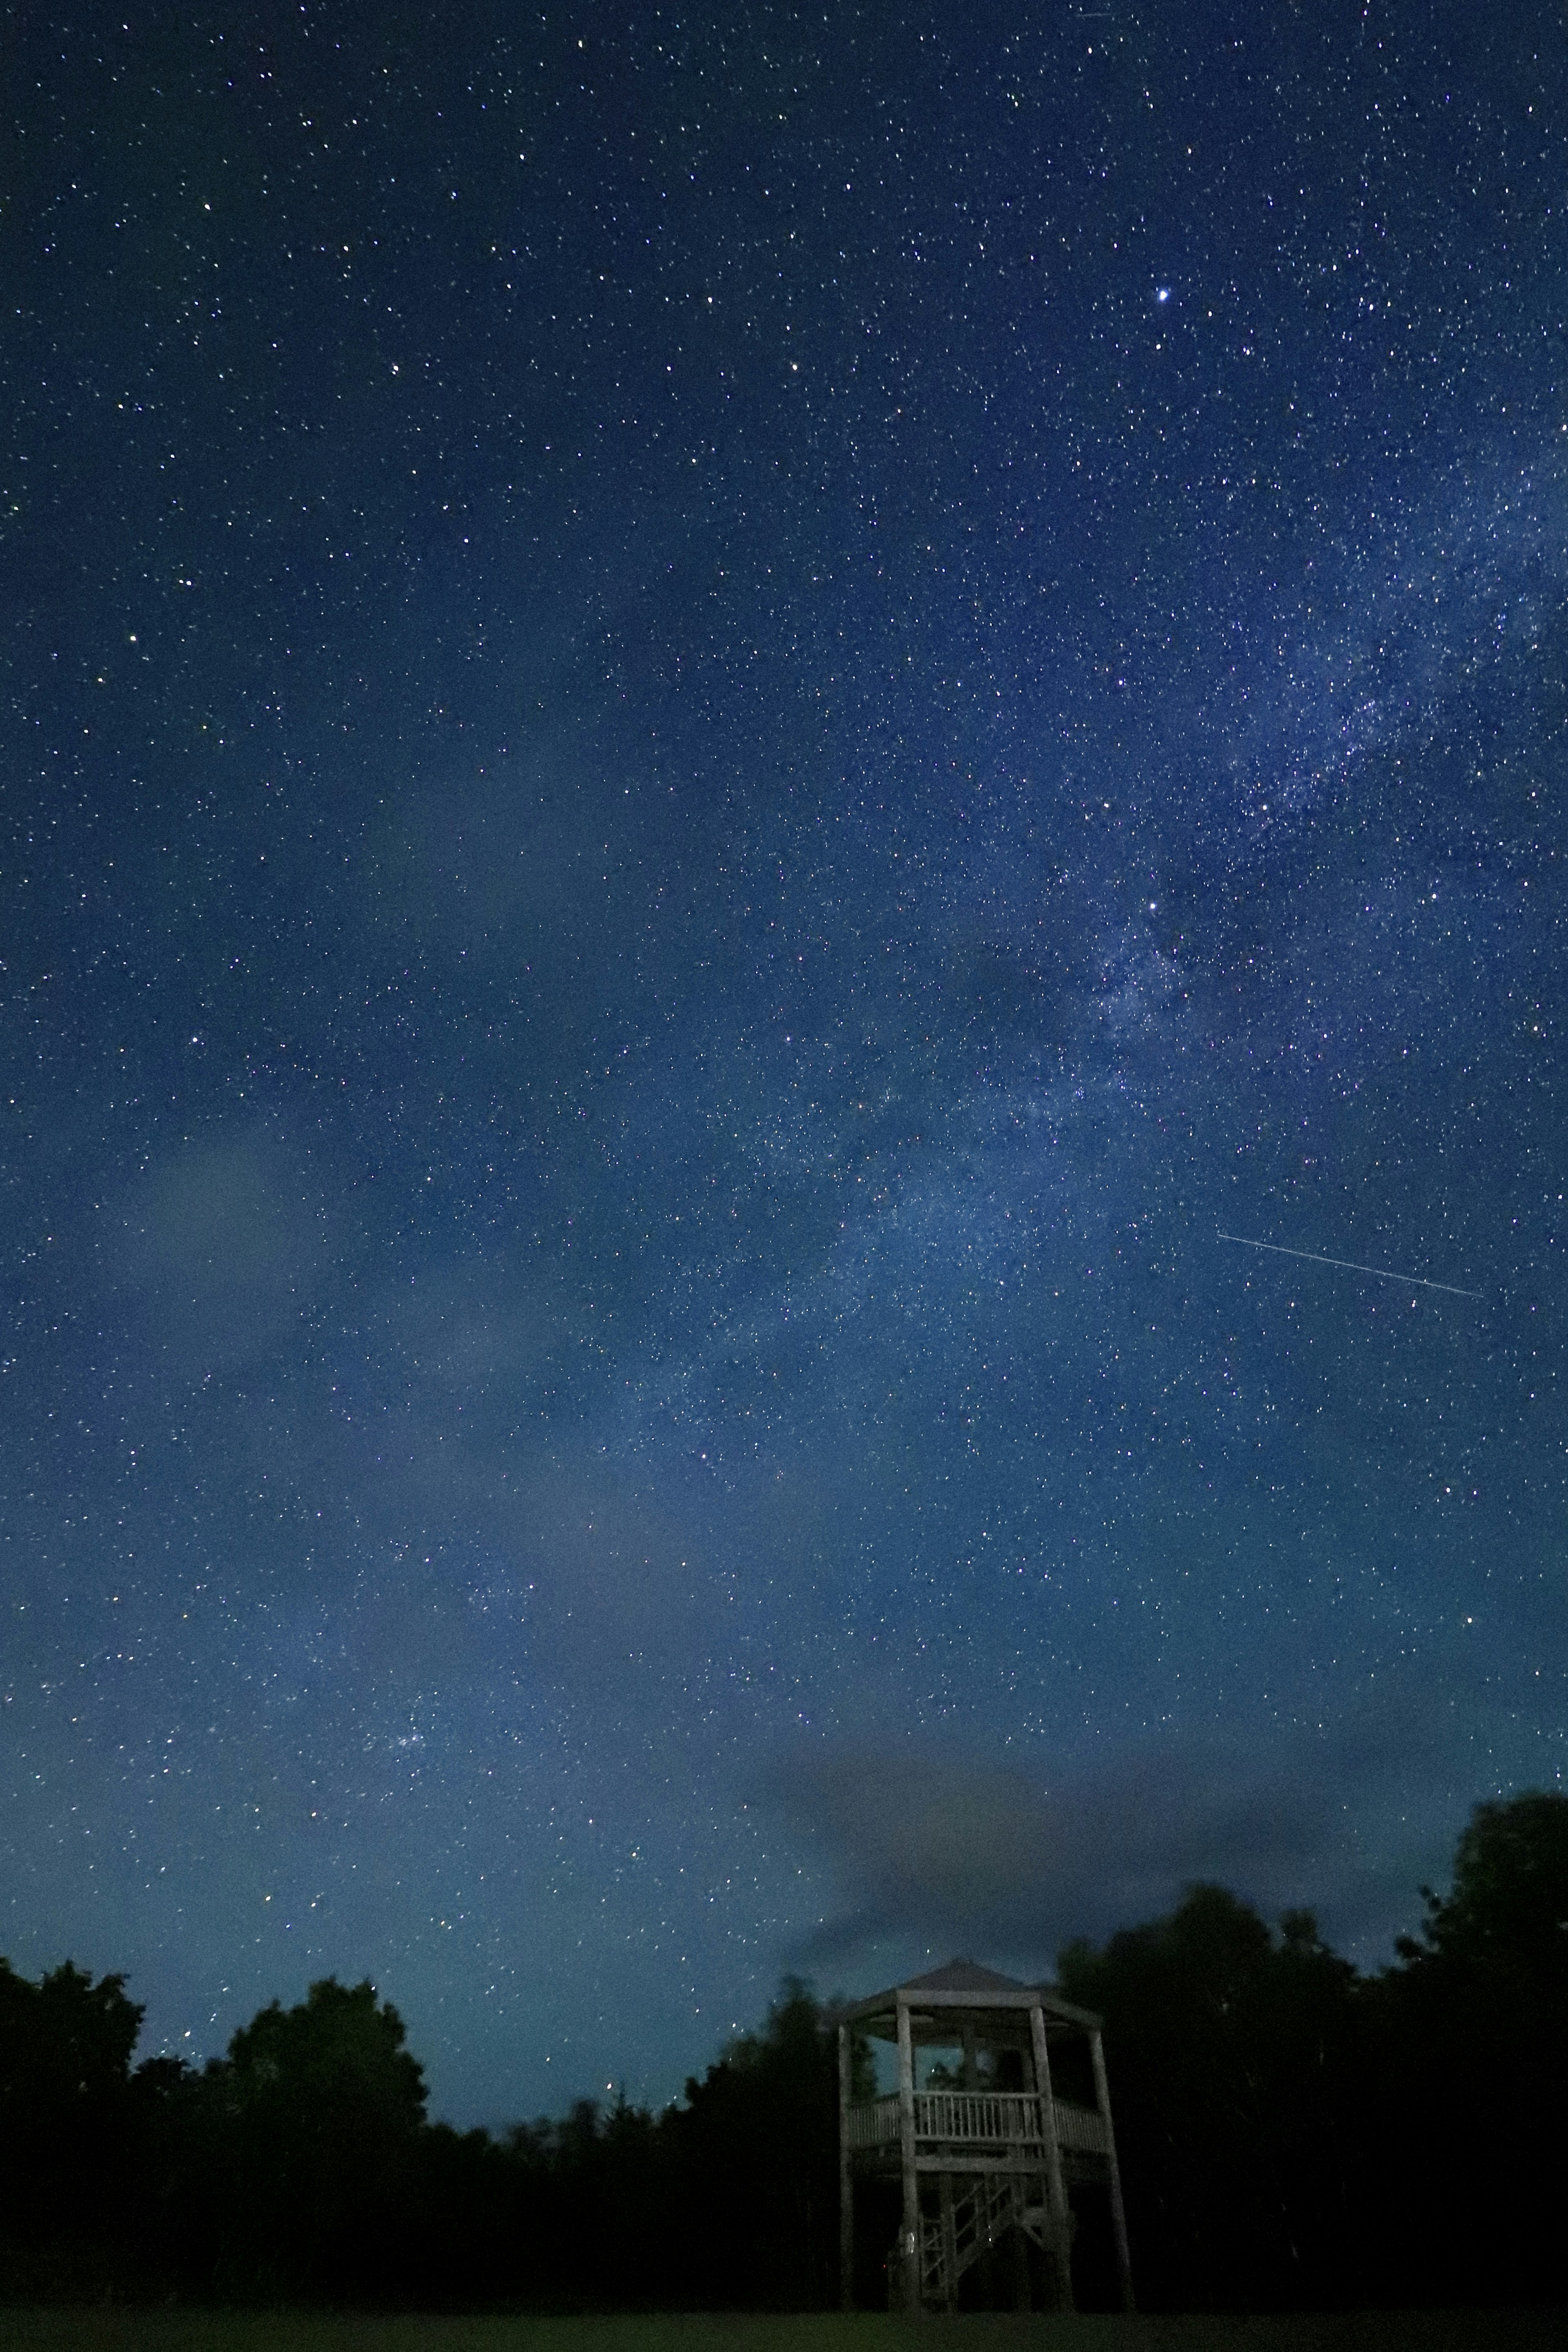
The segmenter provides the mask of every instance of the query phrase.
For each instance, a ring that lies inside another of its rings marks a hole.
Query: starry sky
[[[1026,1973],[1216,1877],[1268,1912],[1310,1903],[1337,1947],[1379,1964],[1479,1798],[1560,1781],[1565,1742],[1562,791],[1568,700],[1568,73],[1560,11],[1466,4],[868,6],[119,5],[6,9],[0,362],[0,919],[5,1305],[0,1328],[0,1947],[16,1966],[126,1969],[153,2047],[212,2055],[265,2000],[369,1974],[405,2015],[442,2116],[496,2123],[616,2084],[658,2102],[763,2011],[784,1969],[858,1992],[957,1950]]]

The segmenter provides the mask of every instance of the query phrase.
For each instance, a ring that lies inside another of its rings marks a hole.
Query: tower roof
[[[966,1958],[958,1957],[937,1969],[910,1979],[900,1989],[908,1993],[940,1991],[986,1993],[991,1991],[1028,1992],[1032,1988]]]
[[[895,2012],[900,2005],[913,2009],[964,2011],[1026,2011],[1038,2004],[1049,2021],[1086,2030],[1099,2029],[1100,2017],[1068,2002],[1050,1983],[1029,1984],[1009,1977],[966,1958],[956,1957],[944,1965],[860,2000],[839,2006],[829,2013],[829,2022],[863,2022]]]

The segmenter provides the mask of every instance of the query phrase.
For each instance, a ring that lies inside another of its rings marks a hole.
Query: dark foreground
[[[626,2315],[570,2318],[363,2316],[197,2311],[140,2312],[101,2307],[90,2310],[0,2310],[0,2352],[906,2352],[948,2345],[976,2352],[1037,2347],[1037,2352],[1557,2352],[1568,2339],[1568,2313],[1562,2309],[1245,2316],[1222,2315],[1033,2317],[984,2315],[914,2322],[879,2315]]]

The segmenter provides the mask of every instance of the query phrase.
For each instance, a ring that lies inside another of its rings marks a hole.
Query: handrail
[[[1037,2094],[928,2091],[914,2097],[916,2137],[963,2142],[1039,2143],[1043,2137],[1039,2099]]]
[[[995,2147],[1041,2147],[1044,2140],[1039,2095],[1036,2094],[930,2091],[914,2095],[914,2122],[916,2140]],[[900,2098],[896,2093],[850,2106],[847,2116],[848,2145],[852,2150],[895,2145],[900,2137]],[[1058,2145],[1076,2153],[1105,2155],[1109,2146],[1104,2119],[1096,2110],[1058,2099],[1054,2104]]]
[[[848,2144],[851,2148],[872,2147],[898,2141],[900,2137],[899,2095],[895,2094],[852,2105],[847,2113]]]
[[[1059,2147],[1074,2152],[1104,2156],[1109,2154],[1110,2143],[1104,2116],[1098,2110],[1058,2099],[1054,2105]]]

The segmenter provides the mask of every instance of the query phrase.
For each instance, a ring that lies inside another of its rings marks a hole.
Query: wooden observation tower
[[[898,2191],[899,2230],[889,2263],[889,2300],[910,2314],[959,2309],[961,2279],[982,2265],[965,2297],[980,2289],[1016,2308],[1073,2309],[1071,2249],[1079,2217],[1092,2214],[1114,2263],[1122,2305],[1132,2309],[1130,2262],[1099,2017],[1071,2005],[1047,1985],[1025,1985],[963,1958],[837,2011],[841,2259],[844,2306],[854,2303],[857,2193],[867,2214],[879,2206],[885,2229]],[[854,2097],[856,2035],[896,2047],[897,2088],[869,2099]]]

